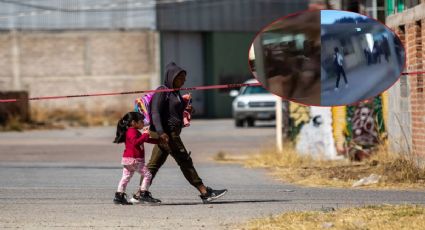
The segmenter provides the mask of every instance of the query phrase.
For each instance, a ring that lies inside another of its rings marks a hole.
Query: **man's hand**
[[[191,114],[193,114],[195,112],[192,105],[188,105],[186,108],[186,112],[187,111]]]
[[[162,144],[168,144],[169,138],[167,134],[165,133],[164,133],[160,135],[159,138],[159,142]]]

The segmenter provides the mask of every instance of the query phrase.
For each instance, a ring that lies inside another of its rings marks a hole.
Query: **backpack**
[[[341,66],[338,62],[338,54],[334,54],[334,65],[337,66]]]
[[[150,124],[150,105],[153,97],[155,93],[154,92],[143,95],[142,97],[136,99],[134,105],[134,111],[137,112],[138,112],[144,115],[144,125],[147,126]]]
[[[143,114],[145,118],[144,119],[144,125],[148,127],[151,123],[151,103],[155,92],[151,92],[146,94],[141,97],[136,99],[134,103],[134,111]],[[184,127],[188,127],[190,125],[191,115],[185,109],[184,114]],[[183,98],[187,104],[189,106],[192,102],[191,96],[188,96],[184,95]],[[166,88],[165,86],[161,86],[156,89],[162,89]],[[166,99],[168,99],[169,93],[171,92],[166,92]]]

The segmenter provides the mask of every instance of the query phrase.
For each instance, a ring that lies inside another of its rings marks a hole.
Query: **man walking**
[[[342,74],[344,78],[345,83],[345,87],[346,89],[348,87],[348,83],[345,72],[343,68],[343,56],[339,53],[339,49],[336,47],[334,49],[334,64],[337,76],[336,86],[335,91],[337,91],[339,90],[339,86],[340,76]]]

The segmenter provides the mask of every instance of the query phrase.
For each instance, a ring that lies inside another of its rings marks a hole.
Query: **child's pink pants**
[[[123,158],[122,162],[123,166],[123,174],[121,179],[119,183],[117,191],[120,192],[125,192],[127,186],[130,180],[134,174],[134,172],[137,172],[144,177],[143,181],[140,187],[140,190],[144,191],[148,191],[152,177],[152,175],[148,169],[145,164],[144,159],[136,158],[138,159],[130,158]]]

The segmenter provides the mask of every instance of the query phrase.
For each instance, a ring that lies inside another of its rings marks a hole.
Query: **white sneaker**
[[[136,195],[133,195],[133,197],[131,197],[130,202],[134,204],[140,204],[141,203],[140,199],[138,199]]]
[[[348,82],[345,86],[345,88],[348,88]]]
[[[338,88],[334,88],[334,90],[336,93],[339,89]]]

